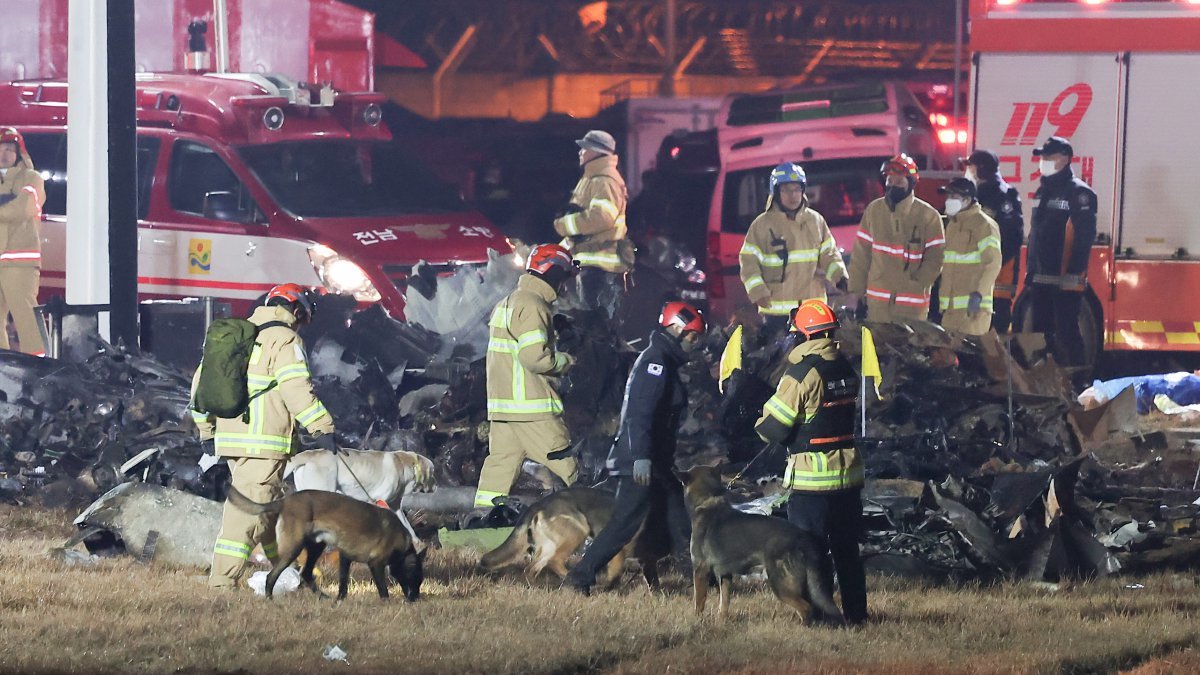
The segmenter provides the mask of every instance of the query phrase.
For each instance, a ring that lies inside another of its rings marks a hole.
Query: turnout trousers
[[[276,516],[250,514],[234,506],[227,501],[224,506],[221,531],[215,544],[208,585],[215,588],[235,588],[242,580],[251,553],[256,544],[261,544],[265,556],[274,563],[278,558],[275,524]],[[283,497],[283,480],[286,458],[242,458],[228,458],[231,475],[231,486],[254,502],[265,503]]]
[[[38,356],[45,356],[45,349],[34,310],[37,303],[37,297],[40,281],[40,271],[37,267],[19,266],[0,266],[0,323],[4,324],[4,330],[0,330],[0,349],[10,349],[6,324],[10,312],[19,338],[21,351]]]
[[[506,496],[519,475],[523,461],[527,458],[544,465],[568,486],[573,485],[578,475],[577,460],[571,456],[559,456],[570,446],[570,439],[566,428],[561,418],[524,422],[493,421],[490,425],[489,440],[489,452],[482,466],[474,504],[478,508],[492,507],[494,498]]]
[[[832,556],[821,556],[822,573],[831,588],[835,569],[842,596],[842,610],[847,622],[858,623],[867,620],[867,597],[865,573],[859,550],[859,539],[862,527],[862,510],[861,487],[833,492],[793,492],[787,504],[788,520],[815,536],[819,546],[823,545]]]

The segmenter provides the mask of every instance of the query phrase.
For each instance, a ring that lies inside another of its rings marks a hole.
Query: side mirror
[[[238,200],[234,193],[226,191],[206,192],[203,203],[203,215],[206,219],[237,222],[245,222],[250,214],[239,207]]]

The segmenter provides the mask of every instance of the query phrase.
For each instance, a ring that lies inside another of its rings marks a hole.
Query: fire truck
[[[1200,89],[1193,85],[1200,70],[1200,3],[1146,0],[1131,2],[1026,0],[971,0],[971,77],[970,134],[974,147],[993,150],[1000,158],[1002,176],[1021,191],[1027,224],[1040,177],[1032,150],[1053,135],[1068,138],[1074,147],[1074,172],[1094,188],[1099,198],[1097,232],[1088,273],[1089,288],[1080,318],[1091,364],[1102,350],[1200,351],[1200,306],[1192,294],[1200,285],[1200,213],[1195,204],[1195,159],[1200,156],[1200,132],[1193,119],[1200,104]],[[1027,303],[1019,296],[1016,311],[1020,318]]]

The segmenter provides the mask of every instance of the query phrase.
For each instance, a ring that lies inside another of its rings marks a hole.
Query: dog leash
[[[736,474],[727,482],[726,488],[732,487],[733,483],[737,480],[760,458],[768,451],[771,450],[779,444],[775,442],[772,442],[765,445],[763,449],[757,454]]]
[[[369,492],[362,483],[339,452],[334,454],[342,463],[355,481],[358,486],[367,496],[368,500],[372,500]],[[385,509],[390,509],[389,503],[381,499],[374,499],[373,501],[375,505]]]

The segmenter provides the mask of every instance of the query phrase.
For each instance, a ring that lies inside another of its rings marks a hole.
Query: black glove
[[[202,440],[200,444],[203,454],[211,455],[215,456],[215,440],[211,438],[206,440]]]
[[[552,318],[552,324],[556,337],[556,347],[558,351],[571,352],[580,346],[582,341],[580,335],[575,329],[571,318],[563,314],[555,314]]]
[[[857,306],[854,315],[856,320],[861,322],[867,317],[867,304],[865,298],[859,298]]]
[[[848,279],[842,276],[835,285],[836,289],[844,293],[848,291]]]
[[[319,449],[325,450],[336,455],[339,450],[334,434],[324,434],[315,438],[315,442]]]
[[[555,214],[555,220],[569,215],[583,212],[584,209],[580,206],[570,202],[566,207]]]

